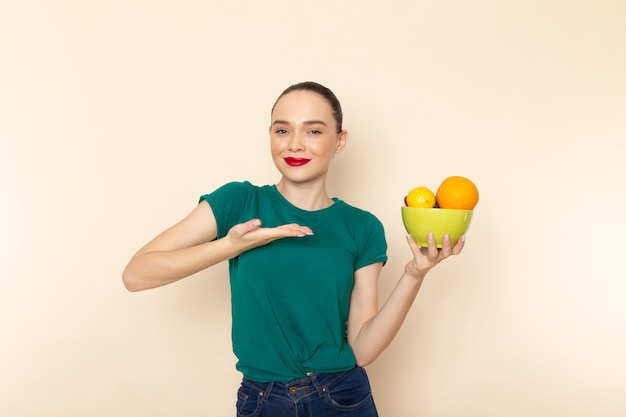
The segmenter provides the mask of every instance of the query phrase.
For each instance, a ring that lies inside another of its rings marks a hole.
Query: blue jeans
[[[367,375],[363,368],[357,367],[349,371],[334,373],[314,373],[302,379],[286,382],[277,382],[261,383],[243,379],[238,395],[236,406],[237,410],[237,417],[332,417],[336,416],[347,417],[378,417]]]

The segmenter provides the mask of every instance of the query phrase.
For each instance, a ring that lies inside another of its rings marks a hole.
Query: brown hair
[[[343,115],[340,102],[332,91],[328,88],[318,83],[310,81],[308,81],[295,84],[290,86],[281,93],[272,107],[272,113],[277,102],[285,95],[293,91],[310,91],[319,94],[328,102],[331,107],[332,111],[337,127],[337,133],[341,133],[342,129]]]

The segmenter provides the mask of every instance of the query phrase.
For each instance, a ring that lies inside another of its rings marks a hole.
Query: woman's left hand
[[[433,234],[430,232],[427,236],[428,247],[419,247],[410,234],[407,234],[407,240],[414,257],[405,267],[405,273],[416,278],[422,278],[429,270],[433,268],[443,260],[451,256],[460,254],[465,244],[465,235],[460,237],[453,247],[448,235],[444,235],[442,239],[442,248],[437,248]]]

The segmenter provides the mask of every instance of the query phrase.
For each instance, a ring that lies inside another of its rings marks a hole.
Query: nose
[[[305,147],[303,137],[303,133],[297,130],[292,133],[289,139],[288,147],[290,151],[296,151],[303,150]]]

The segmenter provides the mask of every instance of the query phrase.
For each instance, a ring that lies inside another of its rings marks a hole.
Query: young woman
[[[397,284],[381,309],[378,303],[378,281],[382,266],[387,259],[383,226],[375,216],[328,195],[326,188],[327,173],[334,155],[344,151],[349,133],[343,129],[341,104],[330,90],[318,83],[306,82],[291,86],[280,95],[271,112],[270,137],[272,159],[282,176],[276,185],[256,186],[244,181],[229,183],[200,198],[200,202],[187,217],[152,240],[134,255],[123,273],[123,282],[131,292],[169,284],[223,261],[229,261],[232,307],[232,341],[238,369],[244,375],[237,399],[237,416],[353,416],[364,417],[377,416],[365,367],[377,358],[396,335],[428,271],[449,256],[459,254],[464,246],[464,237],[453,247],[445,236],[442,249],[437,249],[432,235],[428,235],[428,247],[420,247],[407,235],[407,242],[413,254]]]

